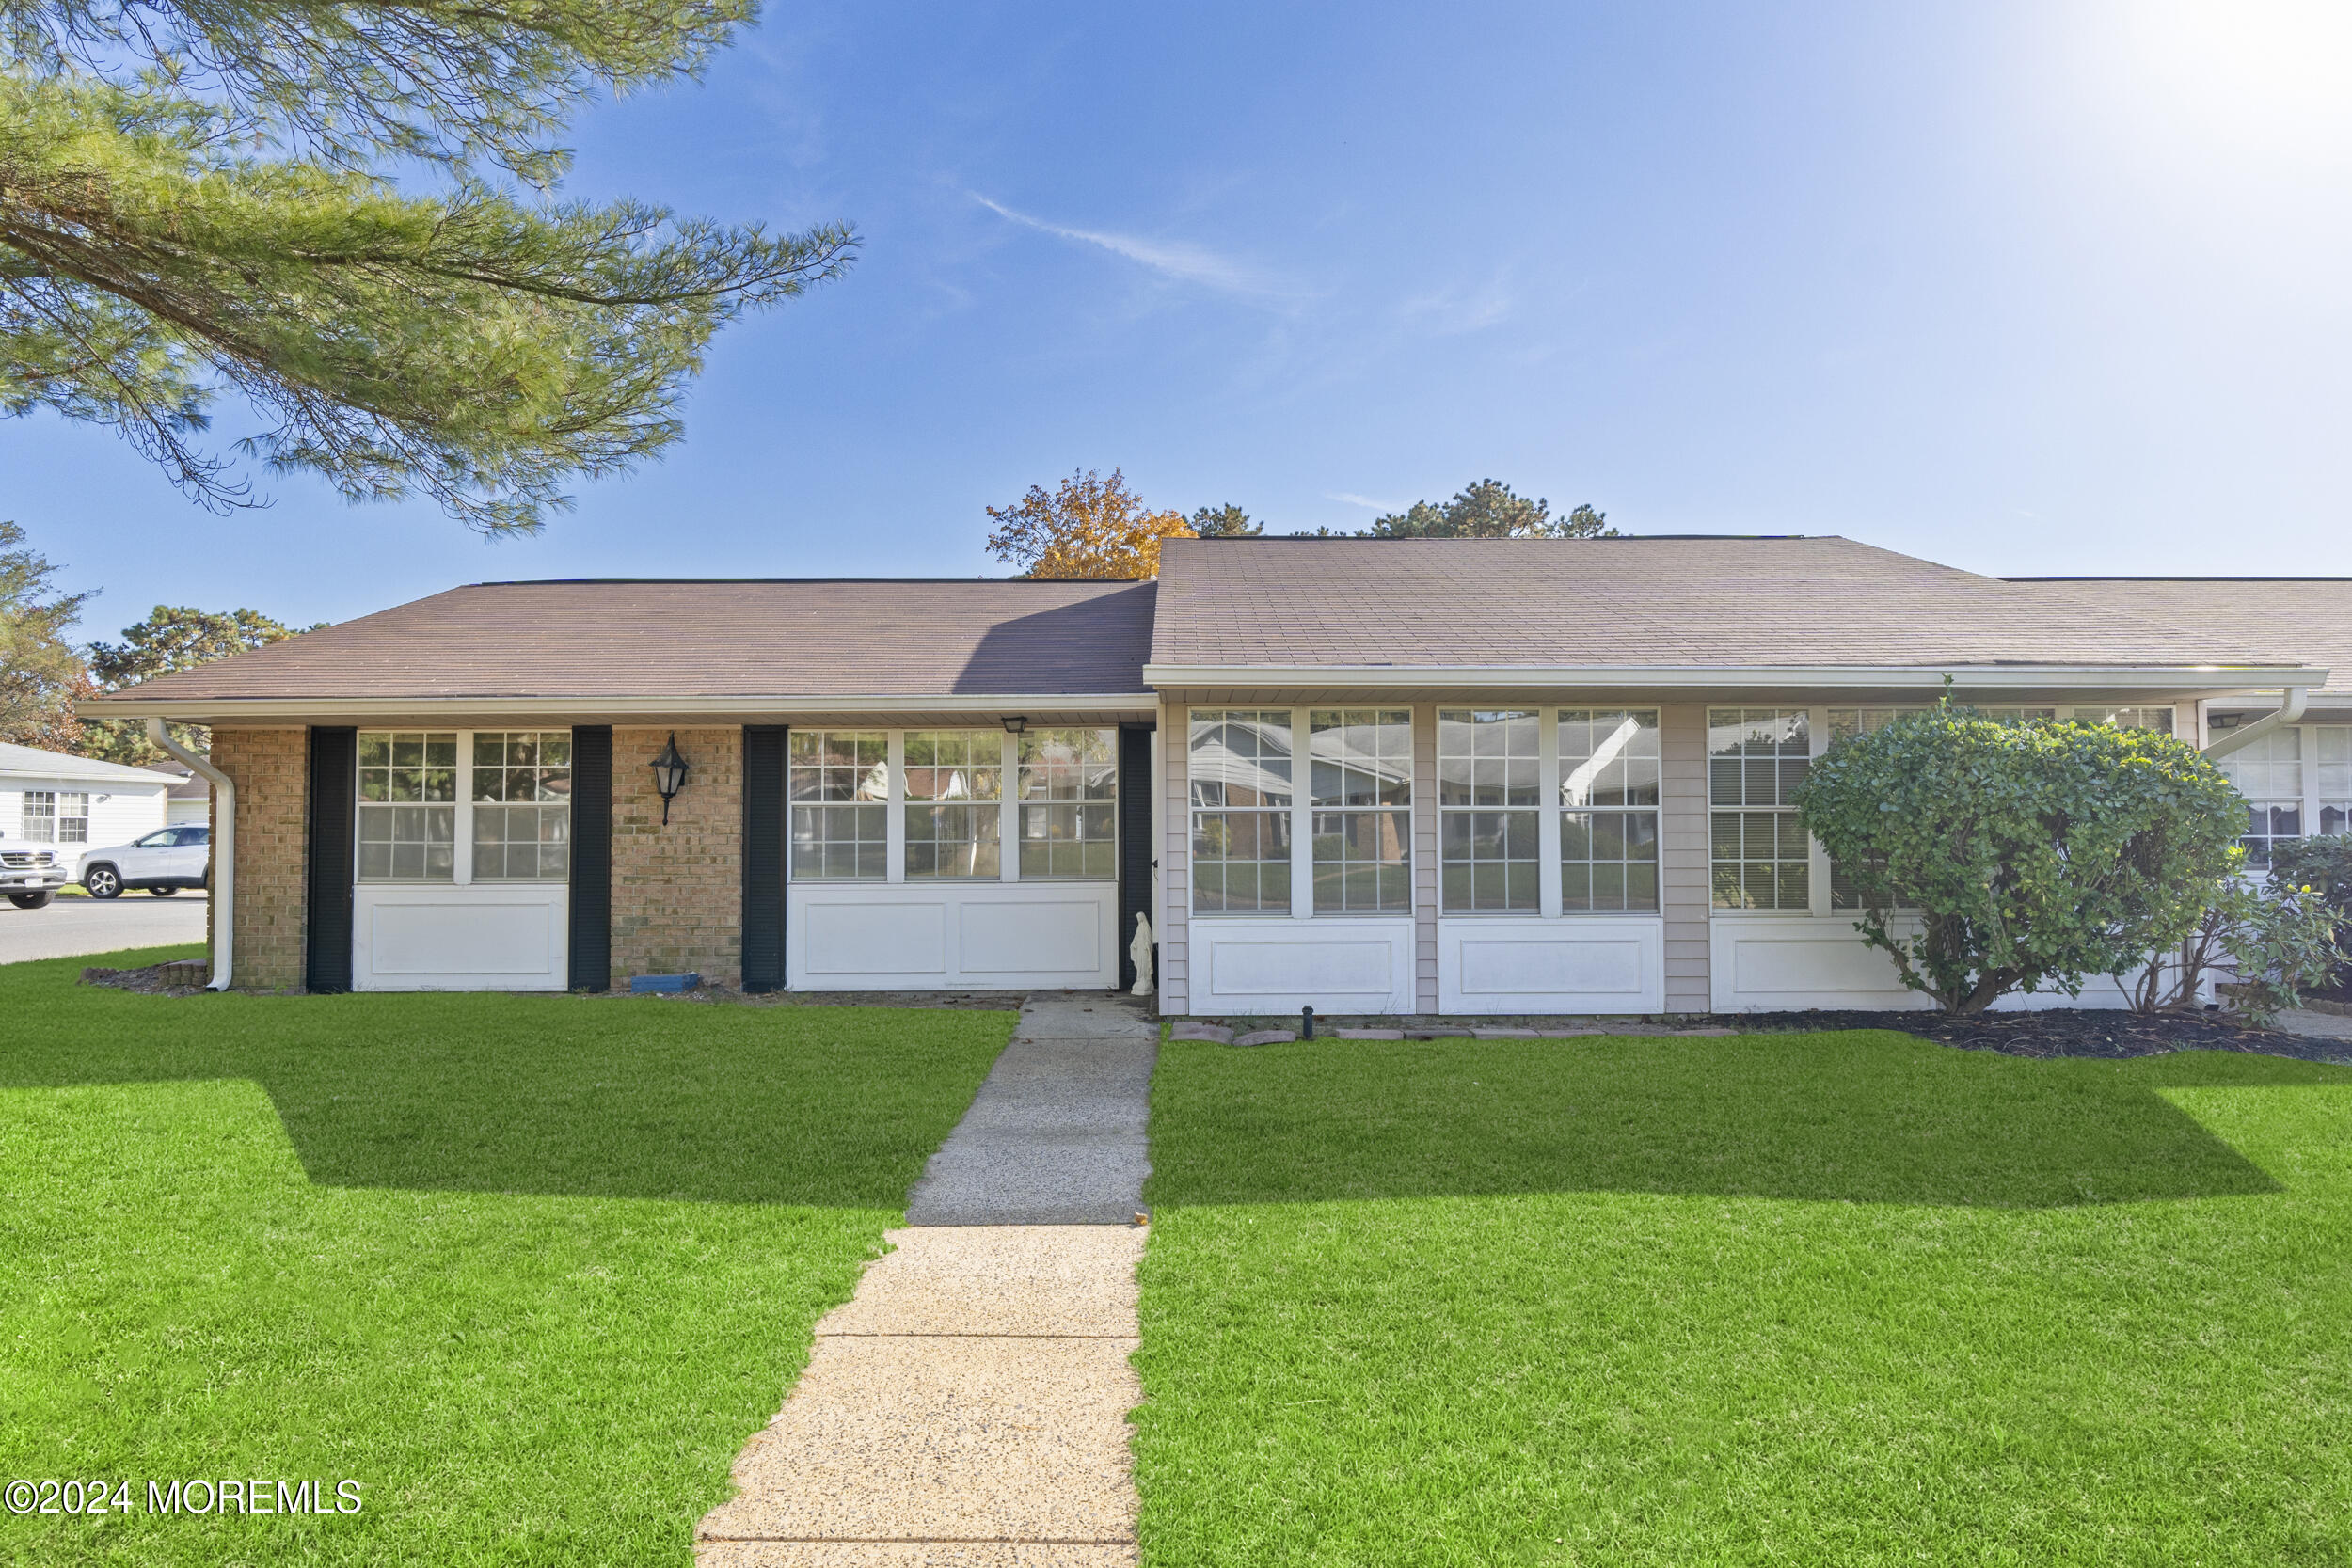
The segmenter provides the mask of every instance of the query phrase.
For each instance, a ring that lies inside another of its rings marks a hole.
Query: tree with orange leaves
[[[1178,511],[1152,511],[1126,486],[1118,468],[1105,480],[1093,470],[1077,471],[1053,493],[1034,484],[1016,505],[985,508],[998,527],[987,539],[987,549],[999,559],[1021,566],[1028,577],[1051,578],[1143,578],[1156,576],[1161,543],[1170,537],[1192,537],[1196,533]]]

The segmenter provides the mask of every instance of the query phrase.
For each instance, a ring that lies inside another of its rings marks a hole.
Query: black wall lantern
[[[674,731],[651,765],[655,777],[656,786],[663,801],[663,825],[668,825],[671,800],[684,787],[691,766],[677,752]]]

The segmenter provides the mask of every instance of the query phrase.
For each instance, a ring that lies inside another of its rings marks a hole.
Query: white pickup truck
[[[38,909],[48,905],[68,879],[72,869],[54,846],[0,834],[0,890],[11,903],[22,909]]]

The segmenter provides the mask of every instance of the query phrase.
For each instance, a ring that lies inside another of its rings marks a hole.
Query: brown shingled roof
[[[463,587],[145,683],[119,695],[148,701],[523,698],[899,697],[1140,693],[1155,592],[1152,583],[1016,580],[629,580],[487,583]]]
[[[2183,634],[2217,639],[2251,634],[2247,628],[2258,627],[2261,641],[2290,650],[2293,661],[2331,670],[2329,683],[2312,691],[2313,698],[2352,699],[2352,578],[2028,578],[2006,580],[2050,596],[2157,622]]]
[[[2265,623],[2173,625],[2126,606],[2105,606],[1965,572],[1837,537],[1630,537],[1593,540],[1178,539],[1165,542],[1152,660],[1153,666],[1645,667],[1958,667],[2001,664],[2159,666],[2296,664],[2299,641]]]

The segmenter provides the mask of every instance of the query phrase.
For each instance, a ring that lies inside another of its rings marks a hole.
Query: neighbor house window
[[[1808,911],[1810,902],[1810,843],[1790,800],[1809,765],[1810,735],[1807,711],[1728,707],[1708,711],[1709,784],[1713,902],[1718,909]]]
[[[1411,912],[1410,826],[1412,716],[1409,709],[1334,709],[1310,712],[1310,755],[1314,910],[1334,912]]]
[[[571,816],[570,731],[477,732],[471,737],[472,878],[477,880],[564,880],[567,878]]]
[[[2274,843],[2302,837],[2303,766],[2300,731],[2291,726],[2271,732],[2218,760],[2222,771],[2249,802],[2249,831],[2242,840],[2249,864],[2267,866]]]
[[[795,730],[788,735],[788,775],[794,878],[805,879],[882,879],[887,876],[889,773],[887,735],[880,731]]]
[[[454,880],[458,753],[458,736],[453,732],[361,732],[358,737],[358,877],[363,882]]]
[[[2319,832],[2331,835],[2352,832],[2352,726],[2312,726],[2319,799]]]
[[[905,875],[910,878],[998,878],[1000,874],[1004,735],[1000,730],[908,732],[904,740]]]
[[[56,795],[56,842],[63,844],[87,844],[89,836],[89,794],[80,791],[64,791]]]
[[[1655,710],[1563,709],[1558,718],[1561,822],[1562,909],[1565,911],[1655,911],[1659,907],[1659,815],[1661,767],[1659,716]]]
[[[20,829],[21,836],[30,842],[52,843],[56,841],[56,792],[27,790],[22,796]]]
[[[1083,728],[1027,731],[1019,736],[1017,783],[1019,874],[1023,879],[1112,879],[1116,877],[1117,730]]]
[[[1540,910],[1541,749],[1538,715],[1531,710],[1462,709],[1438,712],[1438,768],[1440,842],[1440,906],[1447,911],[1531,911]]]
[[[1194,911],[1198,912],[1288,912],[1291,908],[1291,824],[1294,798],[1292,718],[1289,709],[1194,710],[1188,735]]]

